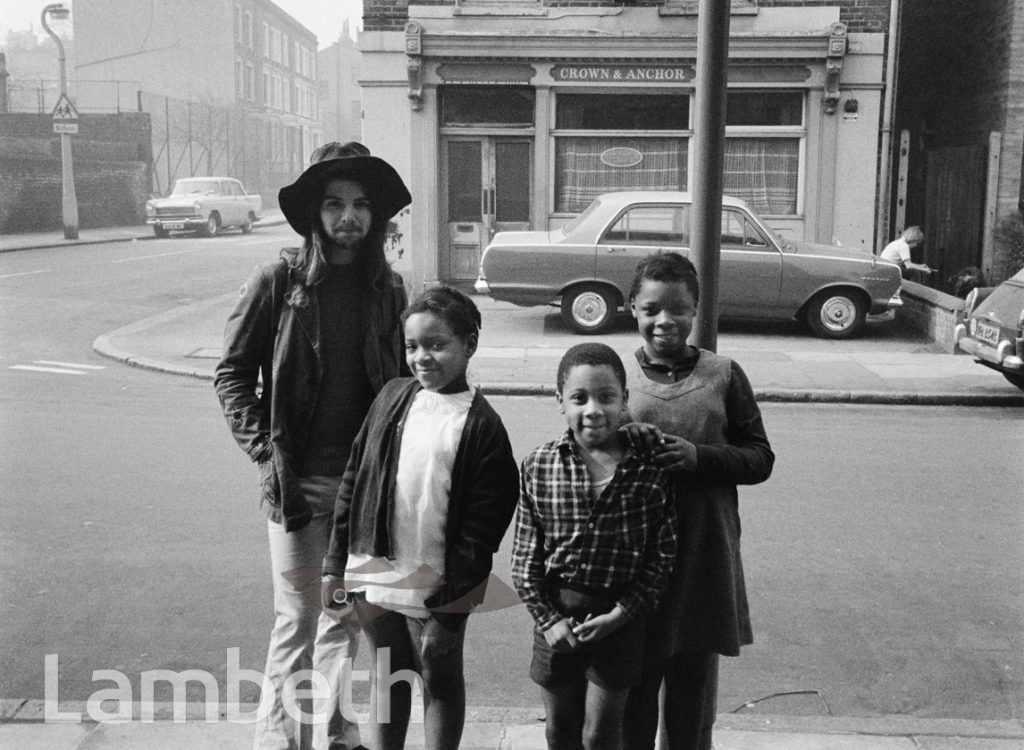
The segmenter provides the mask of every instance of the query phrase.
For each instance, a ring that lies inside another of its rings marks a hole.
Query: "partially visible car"
[[[638,260],[652,253],[674,251],[689,256],[691,195],[676,191],[629,191],[602,194],[566,226],[550,231],[498,232],[483,253],[475,289],[497,299],[524,306],[558,303],[565,323],[575,332],[592,335],[609,329],[618,311],[628,306],[630,288]],[[801,319],[820,337],[837,339],[853,336],[863,327],[867,314],[878,314],[902,305],[900,267],[861,250],[784,239],[771,229],[739,198],[723,196],[719,291],[720,317],[774,320]]]
[[[977,362],[1002,373],[1007,381],[1024,391],[1024,268],[1012,277],[985,294],[986,289],[978,288],[971,291],[965,299],[965,321],[955,327],[954,335],[958,347],[965,352],[974,356]]]
[[[225,227],[238,226],[243,233],[250,233],[255,222],[259,220],[262,208],[260,194],[247,194],[241,183],[236,179],[224,177],[190,177],[176,180],[171,193],[167,197],[150,199],[146,204],[147,224],[151,225],[156,236],[160,238],[167,237],[172,230],[196,231],[203,236],[212,236]]]

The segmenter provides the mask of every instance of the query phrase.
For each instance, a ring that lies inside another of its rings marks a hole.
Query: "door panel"
[[[638,261],[650,254],[672,251],[687,256],[689,240],[689,206],[675,205],[643,205],[630,208],[615,221],[599,240],[596,250],[596,278],[613,282],[623,293],[630,288]]]
[[[448,213],[447,222],[449,242],[449,261],[447,269],[441,268],[441,273],[452,279],[468,279],[477,277],[480,251],[487,234],[484,224],[484,212],[481,198],[484,184],[483,160],[483,143],[478,140],[449,141],[447,150],[448,198]]]
[[[722,316],[739,317],[752,314],[763,314],[778,307],[781,289],[782,267],[782,256],[739,211],[725,209],[722,216],[719,292],[719,305]]]
[[[505,139],[487,136],[452,139],[447,142],[447,257],[439,259],[439,273],[449,280],[468,280],[477,278],[481,253],[496,231],[530,230],[531,174],[531,141],[524,139]]]
[[[531,174],[530,143],[526,141],[499,141],[494,144],[494,180],[495,190],[493,231],[509,231],[526,230],[530,228],[530,178]]]

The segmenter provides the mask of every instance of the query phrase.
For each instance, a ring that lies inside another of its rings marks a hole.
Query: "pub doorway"
[[[443,281],[471,281],[477,277],[482,253],[496,232],[531,229],[530,208],[532,164],[532,142],[531,138],[495,136],[460,136],[446,138],[443,145],[444,159],[443,182],[446,198],[443,209],[445,234],[439,259],[439,274]]]

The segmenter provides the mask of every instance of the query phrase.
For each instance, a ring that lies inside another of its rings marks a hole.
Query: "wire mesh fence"
[[[305,156],[311,149],[311,124],[285,114],[251,109],[238,105],[223,105],[189,101],[143,91],[138,83],[127,81],[98,81],[72,80],[68,85],[69,95],[79,113],[145,112],[151,117],[152,150],[152,194],[166,195],[177,178],[201,175],[229,176],[240,180],[249,192],[263,194],[266,200],[273,200],[279,187],[292,181],[304,166]],[[52,112],[60,96],[60,81],[19,79],[7,83],[8,111],[43,114]]]

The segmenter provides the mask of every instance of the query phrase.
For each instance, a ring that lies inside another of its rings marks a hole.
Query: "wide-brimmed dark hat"
[[[351,179],[361,184],[370,199],[375,222],[386,222],[412,201],[411,196],[404,182],[395,169],[383,159],[371,155],[369,149],[357,142],[340,143],[332,142],[319,147],[311,154],[310,165],[295,182],[279,190],[279,205],[289,224],[299,235],[308,236],[311,231],[311,205],[321,199],[325,183],[331,179],[342,178]]]

